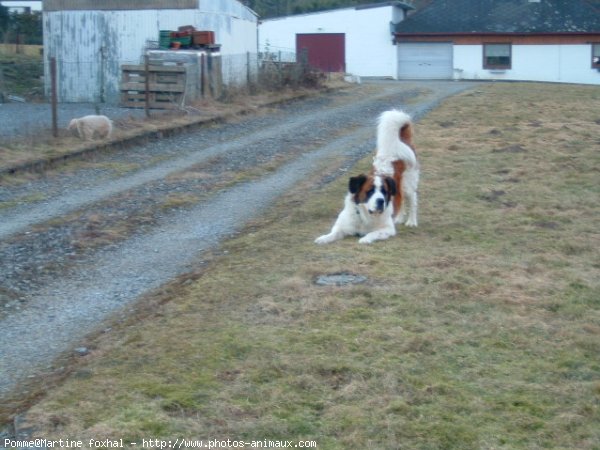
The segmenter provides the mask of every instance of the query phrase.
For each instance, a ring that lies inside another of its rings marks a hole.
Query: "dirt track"
[[[444,98],[474,85],[466,83],[446,82],[412,83],[378,82],[363,85],[358,88],[291,103],[265,113],[116,152],[0,188],[0,314],[0,400],[12,395],[28,377],[55,370],[53,360],[61,353],[74,351],[90,331],[107,326],[102,321],[114,314],[127,314],[127,306],[145,293],[190,270],[201,261],[203,252],[239,230],[284,192],[308,176],[321,173],[324,165],[340,176],[359,159],[373,151],[375,117],[386,108],[404,108],[417,120]],[[330,171],[319,176],[322,183],[331,179]]]

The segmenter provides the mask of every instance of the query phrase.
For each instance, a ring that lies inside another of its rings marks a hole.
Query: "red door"
[[[298,56],[306,49],[308,56],[308,64],[312,67],[327,72],[345,72],[345,34],[341,33],[333,33],[329,34],[323,33],[318,34],[296,34],[296,51]]]

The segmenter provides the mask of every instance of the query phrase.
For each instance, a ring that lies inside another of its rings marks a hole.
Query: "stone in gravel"
[[[74,351],[78,356],[84,356],[88,354],[89,354],[89,349],[85,347],[77,347],[79,348],[75,348]]]

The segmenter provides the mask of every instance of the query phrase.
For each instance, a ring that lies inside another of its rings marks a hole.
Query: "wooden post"
[[[302,76],[305,77],[308,72],[309,69],[308,64],[308,50],[307,48],[303,48],[300,55],[301,59]]]
[[[0,65],[0,102],[4,102],[5,83],[4,82],[4,70],[1,64]]]
[[[106,47],[102,46],[100,50],[101,61],[99,79],[100,79],[99,96],[99,103],[105,103],[105,82],[106,58]]]
[[[251,92],[251,77],[250,58],[250,53],[248,50],[247,55],[247,71],[246,75],[247,81],[246,90],[249,92]]]
[[[145,58],[145,71],[144,69],[145,77],[145,114],[148,119],[150,116],[150,84],[149,61],[149,57],[146,53]]]
[[[278,76],[279,80],[278,81],[279,87],[282,87],[283,85],[283,80],[282,61],[282,53],[280,50],[278,53],[278,65],[277,63]]]
[[[205,53],[201,53],[201,66],[200,71],[201,71],[200,75],[201,79],[201,97],[205,99],[206,91],[206,57]]]
[[[56,58],[51,56],[50,61],[50,66],[51,88],[51,100],[52,122],[52,131],[54,138],[58,137],[58,126],[57,103],[57,75]]]
[[[212,53],[208,53],[207,56],[207,63],[208,85],[210,97],[214,99],[215,97],[214,80],[213,67],[213,60]]]

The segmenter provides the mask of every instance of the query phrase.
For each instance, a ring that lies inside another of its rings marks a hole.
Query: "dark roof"
[[[585,0],[433,0],[431,4],[396,25],[395,32],[402,34],[434,34],[479,33],[600,33],[600,9]]]
[[[392,6],[399,7],[407,11],[416,9],[415,7],[409,4],[405,3],[401,1],[388,1],[384,2],[366,4],[356,5],[354,9],[359,10],[372,8],[376,8],[384,6]]]

